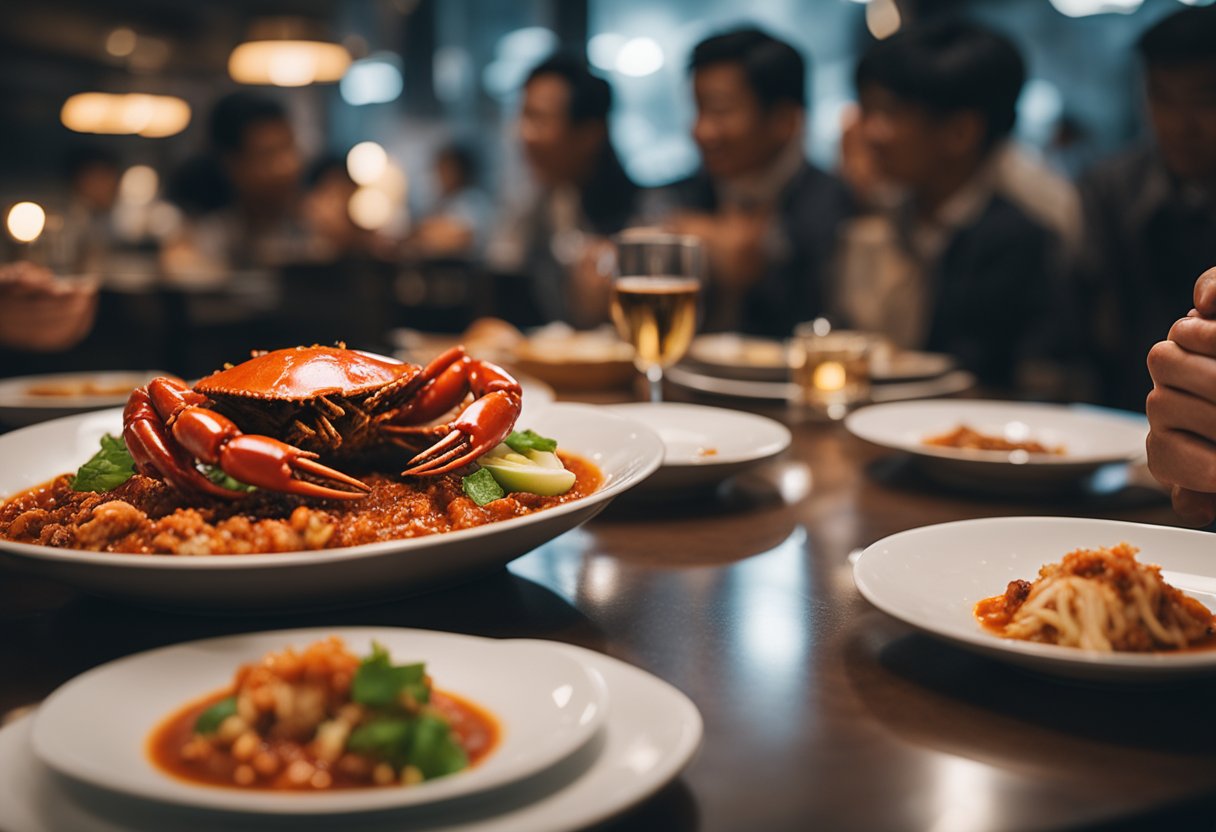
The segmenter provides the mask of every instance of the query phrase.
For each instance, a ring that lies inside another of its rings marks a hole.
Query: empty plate
[[[664,460],[659,470],[641,484],[641,490],[675,491],[681,489],[701,489],[715,485],[746,469],[778,455],[790,445],[792,435],[784,425],[766,417],[730,409],[679,403],[634,403],[609,406],[608,410],[619,416],[639,422],[659,434],[664,446]]]

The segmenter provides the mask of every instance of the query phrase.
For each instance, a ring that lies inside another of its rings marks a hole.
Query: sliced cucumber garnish
[[[500,445],[479,459],[478,464],[484,469],[489,470],[494,479],[507,491],[521,491],[546,496],[556,496],[566,493],[575,483],[575,474],[565,468],[560,459],[555,453],[537,450],[528,450],[520,454],[504,444]]]

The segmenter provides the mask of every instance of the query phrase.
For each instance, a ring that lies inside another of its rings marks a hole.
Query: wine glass
[[[668,233],[651,229],[633,229],[621,233],[614,238],[616,250],[615,269],[612,287],[612,317],[619,335],[635,348],[634,365],[648,380],[650,402],[661,402],[663,370],[678,361],[688,350],[696,330],[698,298],[706,273],[706,255],[702,243],[694,236]]]

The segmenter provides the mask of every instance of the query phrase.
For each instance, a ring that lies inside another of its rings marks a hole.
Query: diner
[[[1216,806],[1211,703],[1216,697],[1216,132],[1216,3],[1194,0],[831,0],[789,4],[663,0],[179,2],[47,0],[6,10],[0,83],[0,549],[0,831],[9,832],[313,829],[497,832],[720,832],[1209,829]]]

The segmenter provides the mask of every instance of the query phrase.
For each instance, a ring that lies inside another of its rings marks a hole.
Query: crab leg
[[[232,490],[212,482],[200,473],[194,466],[193,460],[169,434],[147,391],[142,387],[133,392],[124,410],[124,440],[140,473],[161,477],[180,491],[199,492],[226,498],[237,498],[245,496],[242,492]]]
[[[205,463],[217,465],[226,473],[245,483],[274,491],[330,499],[360,499],[371,489],[357,479],[316,462],[316,455],[270,437],[241,433],[235,424],[220,414],[200,407],[189,407],[179,413],[173,425],[173,434],[185,449]],[[321,478],[345,485],[354,490],[341,490],[294,477],[297,471],[304,471]]]
[[[426,368],[423,373],[431,372],[440,360],[448,359],[449,363],[433,377],[432,384],[419,391],[424,403],[411,409],[408,418],[412,421],[435,417],[454,406],[470,391],[476,398],[451,423],[430,428],[415,428],[385,425],[384,429],[391,433],[441,434],[440,440],[410,460],[403,475],[437,475],[465,466],[500,443],[513,428],[520,411],[522,391],[517,381],[497,365],[468,357],[460,347],[446,353]]]
[[[194,468],[194,459],[217,466],[226,473],[245,483],[269,490],[330,499],[359,499],[370,489],[361,481],[316,462],[316,455],[266,436],[242,434],[235,424],[224,416],[203,406],[208,400],[176,381],[160,378],[133,394],[125,412],[124,436],[135,460],[142,470],[152,469],[179,489],[232,498],[244,496],[244,492],[231,490],[210,481]],[[296,478],[296,472],[303,472],[354,489],[343,490]]]

